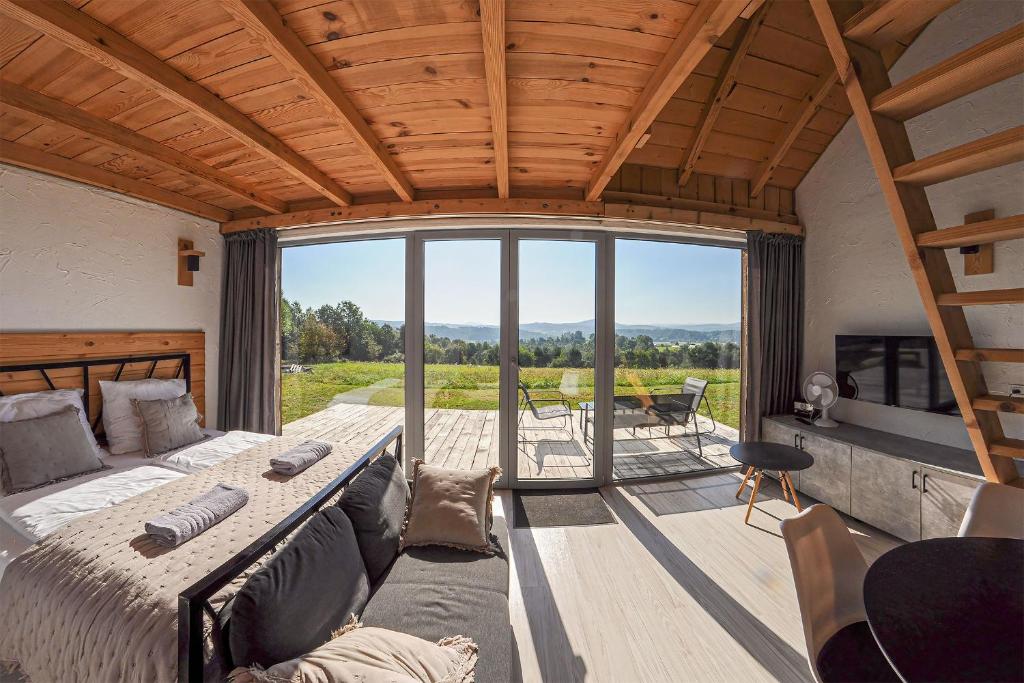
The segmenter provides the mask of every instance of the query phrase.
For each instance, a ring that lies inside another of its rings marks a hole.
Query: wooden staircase
[[[1024,459],[1024,440],[1005,438],[999,413],[1024,413],[1024,398],[990,394],[983,375],[982,362],[1024,363],[1024,349],[975,348],[965,314],[965,306],[1024,304],[1024,289],[957,291],[944,249],[1024,238],[1024,215],[1012,216],[938,229],[924,187],[1024,159],[1024,127],[1015,127],[921,159],[915,159],[904,121],[1024,71],[1024,25],[1019,25],[974,46],[894,86],[883,63],[882,51],[898,38],[922,27],[956,0],[923,1],[895,0],[868,2],[862,11],[843,21],[834,15],[828,0],[809,0],[852,108],[891,213],[957,401],[985,477],[990,481],[1024,486],[1014,461]]]

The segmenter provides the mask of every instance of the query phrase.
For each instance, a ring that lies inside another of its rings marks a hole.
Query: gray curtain
[[[747,257],[747,338],[744,352],[746,363],[744,381],[744,418],[741,439],[746,441],[759,439],[761,416],[791,412],[799,395],[803,332],[804,267],[803,254],[803,237],[749,231]]]
[[[219,424],[222,431],[235,429],[272,434],[276,431],[277,402],[276,397],[276,341],[279,303],[277,293],[278,253],[276,232],[271,228],[226,234],[221,318],[219,372]]]

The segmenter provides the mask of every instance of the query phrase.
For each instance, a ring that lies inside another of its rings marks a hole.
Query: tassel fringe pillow
[[[420,460],[415,460],[411,501],[407,509],[399,550],[412,546],[439,545],[489,554],[494,552],[490,537],[494,481],[502,474],[500,467],[478,470],[459,470],[429,465]]]

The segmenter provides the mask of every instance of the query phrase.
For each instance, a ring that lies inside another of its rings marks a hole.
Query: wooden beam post
[[[481,26],[482,30],[486,80],[493,137],[493,142],[498,198],[508,198],[510,194],[508,138],[506,60],[505,34],[506,0],[481,0],[480,5]]]

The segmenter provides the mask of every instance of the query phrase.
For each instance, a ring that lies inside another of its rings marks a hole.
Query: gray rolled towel
[[[328,443],[310,440],[298,445],[277,456],[271,458],[270,463],[273,470],[281,475],[292,476],[301,472],[332,452],[332,446]]]
[[[145,524],[145,531],[159,544],[168,547],[175,547],[202,533],[243,507],[248,501],[248,494],[246,490],[235,486],[219,483],[210,490],[169,512],[161,514]]]

